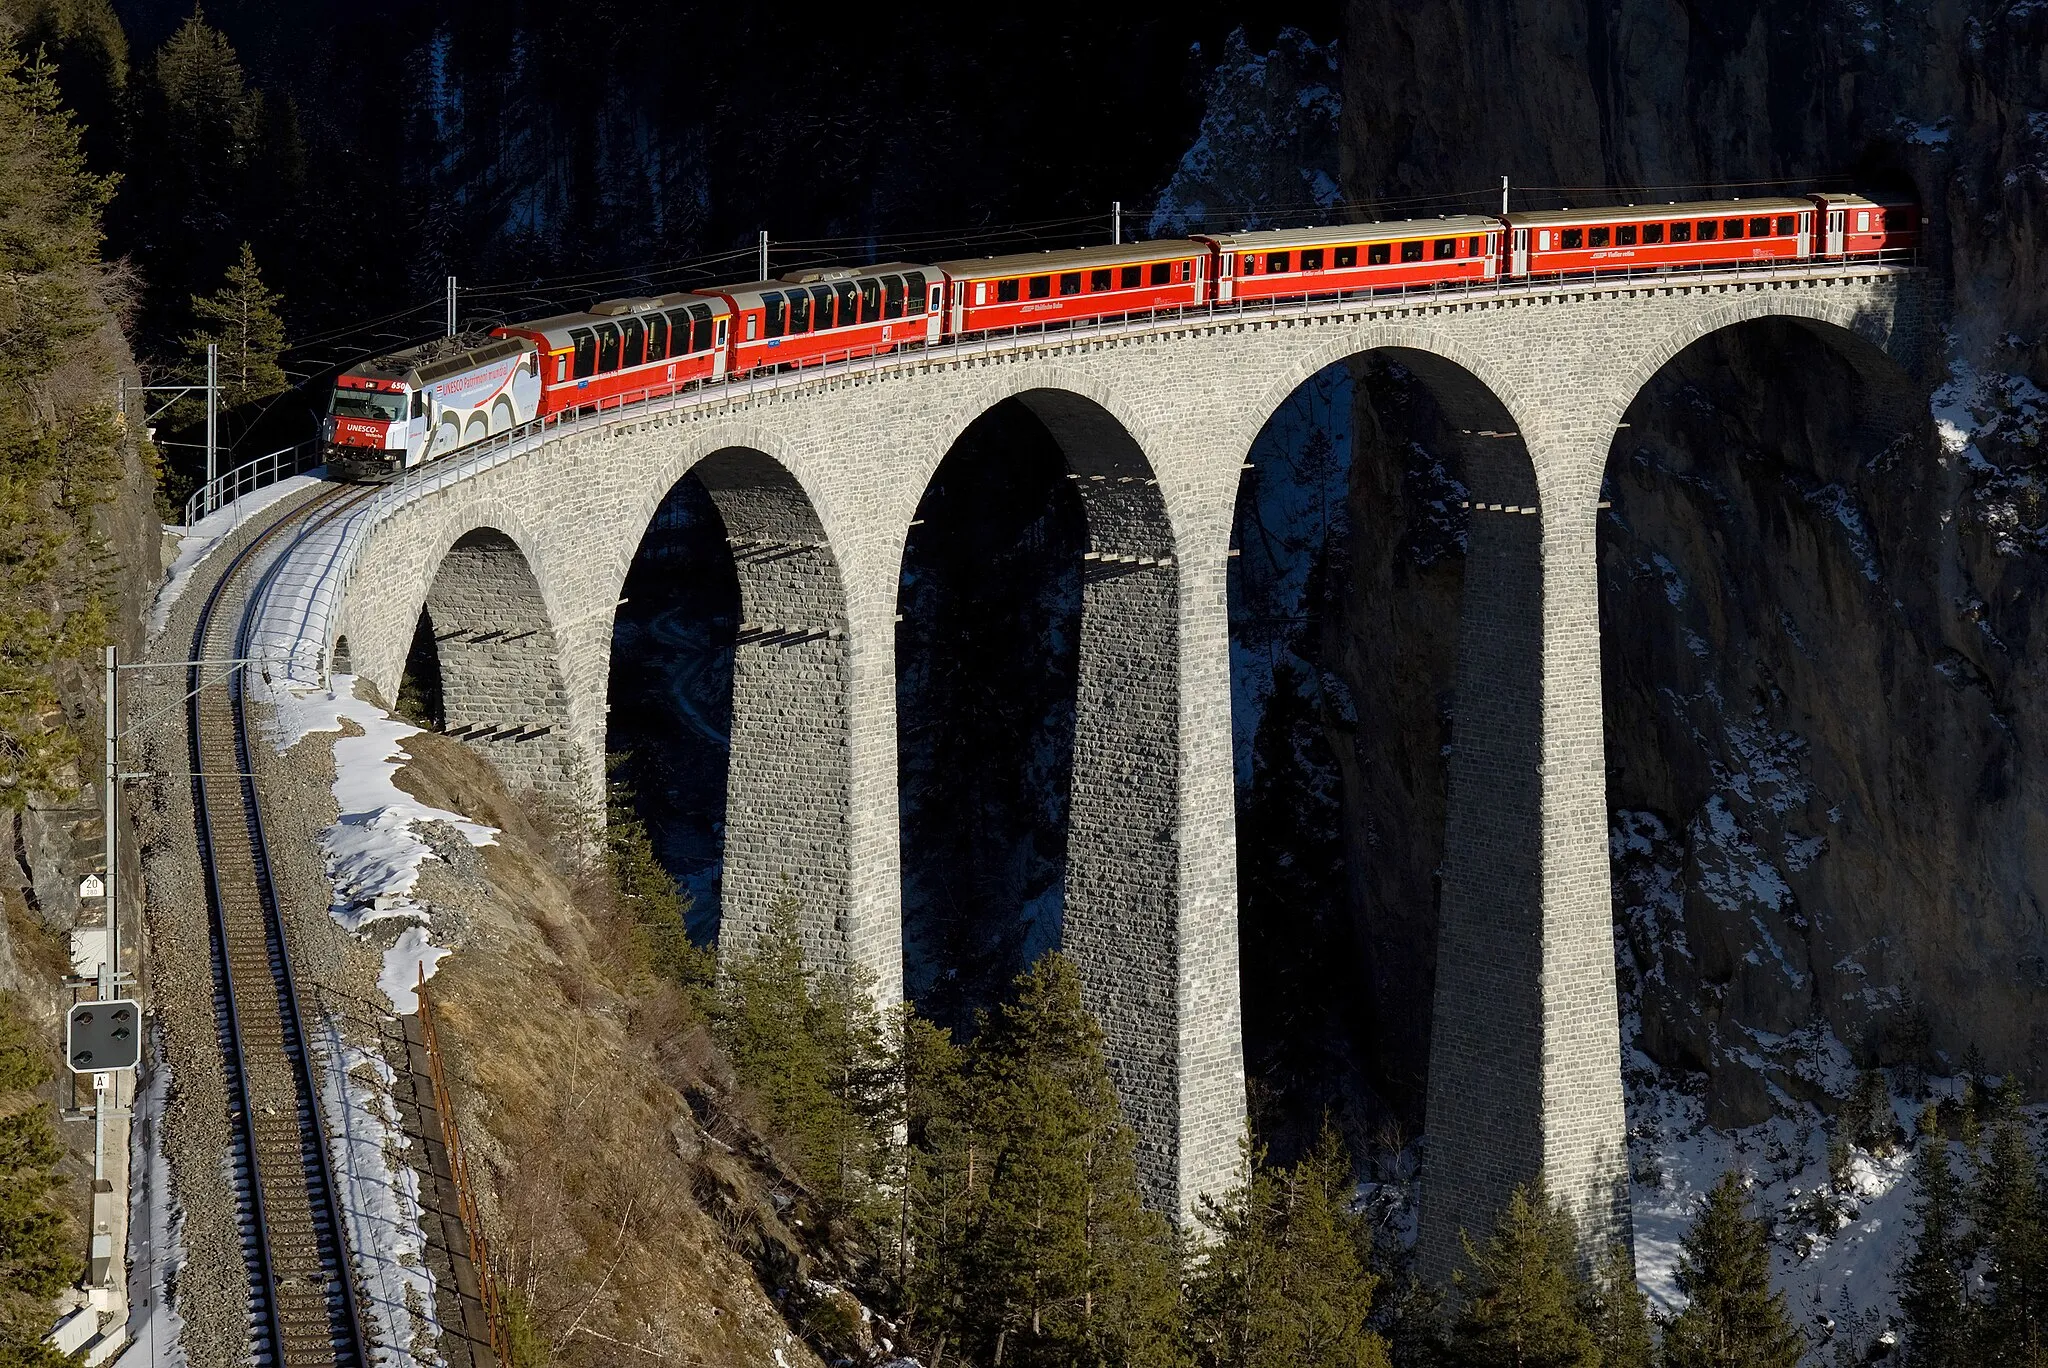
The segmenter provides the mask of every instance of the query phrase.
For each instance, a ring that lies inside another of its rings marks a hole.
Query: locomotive
[[[1218,303],[1279,300],[1391,289],[1801,260],[1844,260],[1917,246],[1921,218],[1910,200],[1848,194],[1444,217],[1222,234],[922,264],[904,262],[796,271],[784,276],[655,296],[606,300],[584,311],[497,326],[487,335],[439,340],[354,366],[337,379],[323,431],[330,474],[345,479],[383,479],[539,417],[572,410],[613,407],[735,375],[803,367],[1016,328]]]

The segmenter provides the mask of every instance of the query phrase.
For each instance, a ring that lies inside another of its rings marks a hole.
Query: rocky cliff
[[[1510,175],[1519,207],[1751,193],[1776,182],[1915,190],[1930,218],[1924,261],[1950,285],[1948,373],[1913,389],[1859,381],[1835,341],[1797,325],[1752,325],[1704,341],[1667,367],[1639,398],[1611,456],[1601,563],[1609,785],[1621,967],[1637,1045],[1661,1066],[1706,1073],[1712,1119],[1756,1121],[1782,1096],[1822,1099],[1851,1063],[1946,1068],[1976,1044],[1991,1066],[2048,1086],[2048,924],[2041,899],[2048,848],[2048,694],[2043,691],[2048,399],[2048,7],[2037,4],[1582,4],[1564,0],[1408,5],[1351,0],[1344,42],[1343,180],[1353,199],[1471,196]],[[1444,715],[1456,716],[1442,622],[1453,620],[1461,578],[1423,395],[1379,366],[1357,386],[1348,584],[1330,608],[1319,653],[1358,719],[1323,710],[1344,779],[1343,823],[1357,946],[1372,970],[1379,1077],[1411,1111],[1427,1036],[1434,871],[1441,852]]]

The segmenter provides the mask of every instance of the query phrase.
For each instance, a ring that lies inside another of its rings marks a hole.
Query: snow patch
[[[223,540],[264,509],[323,480],[323,471],[296,475],[246,494],[187,528],[165,523],[163,532],[180,538],[175,558],[148,614],[147,635],[152,638],[164,630],[169,614],[189,584],[195,570]]]
[[[173,1174],[163,1147],[163,1123],[172,1083],[171,1069],[162,1055],[160,1042],[152,1032],[147,1079],[132,1100],[128,1253],[129,1343],[115,1361],[115,1368],[186,1368],[188,1360],[181,1343],[184,1319],[175,1305],[176,1290],[188,1257],[181,1240],[184,1214],[176,1199]]]
[[[372,922],[395,918],[414,922],[387,953],[380,983],[400,1013],[416,1010],[412,990],[421,967],[430,975],[445,950],[427,943],[430,910],[410,896],[423,863],[434,851],[415,829],[420,822],[446,822],[474,847],[492,844],[497,831],[453,812],[420,803],[394,785],[393,777],[410,758],[401,742],[422,730],[355,696],[355,676],[334,675],[327,689],[301,690],[273,684],[267,692],[275,710],[266,727],[280,752],[312,732],[340,731],[344,718],[362,733],[338,737],[333,748],[336,777],[332,786],[340,816],[321,834],[320,845],[333,891],[332,914],[348,931],[359,931]]]
[[[418,1174],[403,1152],[412,1144],[394,1117],[387,1098],[396,1074],[379,1054],[347,1042],[333,1017],[326,1019],[321,1099],[329,1130],[329,1153],[336,1168],[342,1207],[366,1313],[378,1323],[390,1368],[423,1368],[414,1346],[439,1339],[432,1274],[426,1265]]]

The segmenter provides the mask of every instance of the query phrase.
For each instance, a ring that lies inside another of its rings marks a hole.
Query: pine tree
[[[1388,1345],[1368,1324],[1378,1279],[1370,1270],[1371,1234],[1366,1219],[1350,1211],[1351,1169],[1349,1156],[1333,1128],[1326,1124],[1315,1150],[1289,1169],[1268,1168],[1262,1153],[1245,1142],[1243,1183],[1227,1200],[1205,1200],[1200,1217],[1213,1236],[1192,1277],[1189,1297],[1200,1362],[1218,1368],[1291,1368],[1298,1364],[1328,1365],[1332,1368],[1389,1368]]]
[[[2048,1220],[2038,1168],[2028,1141],[2018,1080],[2008,1075],[1998,1090],[1987,1147],[1971,1203],[1983,1251],[1987,1294],[1978,1323],[1977,1349],[1979,1362],[1999,1368],[2041,1368],[2048,1363]]]
[[[896,1062],[866,980],[845,972],[820,972],[805,964],[798,932],[798,904],[786,898],[773,909],[767,934],[749,952],[733,956],[718,989],[713,1033],[732,1061],[736,1078],[759,1108],[777,1150],[822,1203],[827,1219],[856,1218],[868,1226],[887,1219],[882,1192],[896,1121]]]
[[[1666,1328],[1663,1345],[1665,1368],[1797,1368],[1807,1345],[1789,1316],[1783,1295],[1771,1292],[1767,1227],[1761,1219],[1750,1217],[1741,1177],[1730,1171],[1718,1181],[1684,1240],[1676,1281],[1690,1303]]]
[[[1465,1368],[1598,1368],[1599,1351],[1581,1310],[1589,1295],[1577,1268],[1576,1233],[1568,1214],[1552,1204],[1540,1182],[1532,1189],[1517,1186],[1484,1247],[1476,1247],[1463,1236],[1466,1259],[1473,1268],[1454,1274],[1454,1284],[1464,1298],[1452,1330],[1452,1360]]]
[[[1914,1363],[1933,1366],[1963,1362],[1970,1346],[1972,1309],[1967,1290],[1968,1242],[1961,1228],[1963,1195],[1950,1164],[1947,1141],[1932,1105],[1922,1115],[1920,1141],[1913,1163],[1918,1198],[1913,1208],[1918,1227],[1914,1246],[1901,1276],[1899,1295],[1905,1322],[1907,1348]]]
[[[0,299],[0,532],[0,809],[18,809],[34,794],[75,792],[77,739],[59,705],[54,672],[63,661],[80,657],[104,636],[102,585],[93,560],[94,509],[115,481],[116,428],[90,335],[109,317],[101,296],[100,217],[112,184],[87,172],[76,126],[60,103],[53,70],[44,63],[24,66],[9,45],[0,44],[0,267],[8,286]],[[68,614],[52,610],[59,602],[76,605]]]
[[[80,1274],[79,1262],[70,1252],[70,1230],[53,1196],[60,1183],[55,1169],[63,1156],[52,1130],[50,1108],[37,1102],[7,1113],[3,1108],[8,1099],[0,1095],[0,1363],[12,1368],[54,1368],[69,1361],[41,1342],[51,1321],[52,1299]],[[0,1079],[0,1092],[17,1094],[46,1082],[51,1072],[46,1058],[37,1051],[11,1001],[0,999],[0,1041],[19,1042],[7,1047],[5,1079]]]
[[[1073,1363],[1129,1368],[1171,1368],[1186,1361],[1176,1249],[1165,1218],[1144,1209],[1138,1195],[1134,1136],[1123,1120],[1107,1071],[1101,1029],[1081,1002],[1077,975],[1064,957],[1051,952],[1018,979],[1016,999],[985,1023],[967,1058],[962,1116],[943,1140],[942,1170],[955,1215],[950,1248],[931,1249],[924,1256],[949,1273],[946,1284],[924,1288],[927,1334],[957,1359],[1016,1368],[1065,1368]]]
[[[1633,1259],[1627,1246],[1619,1241],[1612,1243],[1591,1284],[1592,1301],[1586,1316],[1599,1352],[1600,1368],[1652,1368],[1655,1346],[1648,1302],[1636,1279]]]
[[[200,327],[182,340],[190,359],[188,375],[204,381],[208,345],[218,348],[217,373],[220,406],[230,409],[284,392],[290,386],[279,361],[286,347],[284,324],[277,311],[282,298],[264,284],[251,245],[243,242],[238,260],[226,270],[222,286],[209,297],[192,296],[191,307]]]

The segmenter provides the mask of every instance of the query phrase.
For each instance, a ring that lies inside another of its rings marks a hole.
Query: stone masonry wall
[[[1438,1022],[1459,1021],[1465,1061],[1434,1066],[1423,1228],[1425,1261],[1510,1184],[1542,1172],[1597,1234],[1627,1232],[1613,1199],[1624,1174],[1602,764],[1594,510],[1616,423],[1648,377],[1693,339],[1754,316],[1796,316],[1890,367],[1896,386],[1920,366],[1923,277],[1835,267],[1792,277],[1508,287],[1432,299],[1360,301],[905,355],[886,364],[568,430],[395,507],[366,538],[324,640],[346,632],[358,670],[392,693],[427,584],[447,549],[473,527],[499,528],[524,551],[555,633],[567,728],[585,773],[601,774],[611,609],[646,525],[670,487],[692,468],[744,470],[775,511],[753,513],[755,494],[720,502],[732,537],[819,543],[778,554],[739,545],[747,619],[803,629],[754,649],[759,671],[736,689],[735,728],[787,765],[771,782],[748,779],[736,738],[731,827],[801,844],[818,901],[807,930],[821,950],[869,966],[885,1001],[901,996],[893,621],[904,538],[926,485],[961,431],[995,404],[1020,395],[1062,442],[1088,502],[1093,549],[1128,560],[1089,562],[1070,863],[1069,937],[1117,1054],[1117,1079],[1142,1135],[1156,1197],[1171,1212],[1231,1183],[1243,1124],[1225,564],[1240,471],[1254,436],[1292,390],[1325,366],[1380,348],[1407,348],[1492,406],[1519,440],[1474,437],[1475,488],[1474,551],[1457,686],[1462,700],[1446,871],[1462,914],[1439,954]],[[766,906],[784,877],[774,857],[727,868],[727,905]],[[844,639],[830,637],[830,566],[843,599]],[[1499,1105],[1491,1117],[1457,1111],[1482,1093]]]

